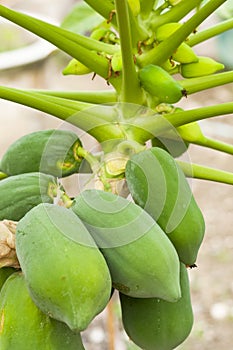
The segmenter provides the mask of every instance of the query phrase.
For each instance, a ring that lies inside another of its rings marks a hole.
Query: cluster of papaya
[[[170,154],[159,147],[153,147],[130,156],[124,170],[125,178],[133,201],[109,192],[95,189],[85,190],[72,200],[68,208],[58,205],[53,201],[60,189],[56,178],[69,175],[78,171],[81,161],[78,150],[82,144],[75,134],[67,131],[55,131],[49,130],[34,133],[24,136],[9,147],[1,161],[1,169],[9,176],[0,181],[1,200],[0,219],[18,220],[15,235],[15,249],[19,265],[19,269],[3,266],[0,270],[0,349],[27,350],[32,348],[54,350],[84,349],[80,333],[87,328],[96,315],[105,310],[114,289],[119,292],[124,328],[132,341],[145,350],[172,350],[186,339],[192,328],[193,318],[187,268],[195,264],[204,233],[204,221],[184,174]]]

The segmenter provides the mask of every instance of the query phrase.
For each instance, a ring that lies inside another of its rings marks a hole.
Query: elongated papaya
[[[36,305],[45,313],[49,316],[65,323],[74,331],[79,331],[84,330],[95,316],[103,310],[108,302],[112,288],[110,274],[106,263],[102,255],[85,227],[81,221],[71,210],[51,204],[43,203],[34,208],[23,217],[19,222],[17,226],[16,237],[16,252],[32,298]]]
[[[120,294],[123,324],[126,332],[132,341],[143,349],[146,350],[170,350],[174,349],[186,339],[191,331],[193,323],[193,315],[190,297],[189,281],[186,267],[181,262],[180,271],[180,281],[182,297],[175,303],[171,303],[157,298],[148,298],[144,299],[134,298]]]
[[[111,193],[98,190],[86,190],[76,197],[71,208],[81,219],[89,231],[100,248],[106,260],[110,270],[113,282],[113,287],[125,294],[136,297],[157,297],[172,301],[178,300],[180,296],[179,275],[179,262],[177,254],[173,246],[165,234],[152,218],[140,207],[124,198]]]
[[[139,79],[141,84],[145,91],[146,91],[157,100],[157,104],[162,103],[175,103],[179,101],[184,95],[184,90],[180,84],[165,70],[158,66],[150,64],[142,68],[139,72]]]
[[[84,350],[80,334],[75,334],[63,323],[52,319],[41,311],[34,303],[31,298],[27,288],[24,276],[21,272],[16,272],[7,279],[0,293],[0,346],[1,350],[29,350],[33,349],[40,350]]]
[[[193,265],[196,260],[199,248],[203,239],[205,228],[203,216],[195,200],[189,185],[181,169],[170,154],[158,147],[154,147],[148,150],[143,151],[131,157],[126,166],[126,178],[129,189],[135,201],[153,217],[161,227],[174,245],[181,261],[188,265]]]
[[[67,130],[56,130],[53,129],[49,130],[44,130],[31,133],[20,138],[11,145],[3,156],[1,162],[2,171],[9,175],[14,175],[32,172],[38,172],[47,173],[59,177],[64,177],[79,171],[78,170],[82,160],[75,155],[75,151],[81,143],[76,134]]]
[[[50,175],[36,172],[34,173],[30,173],[17,175],[9,177],[0,181],[0,192],[1,196],[0,201],[0,220],[6,219],[18,221],[32,208],[42,202],[53,203],[53,199],[56,195],[56,189],[58,186],[54,177]]]

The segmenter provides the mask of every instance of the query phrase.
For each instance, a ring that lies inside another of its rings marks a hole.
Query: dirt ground
[[[217,350],[221,349],[228,350],[232,349],[233,339],[233,222],[233,186],[200,180],[192,180],[191,185],[195,197],[203,213],[206,224],[206,231],[204,241],[201,247],[197,263],[198,267],[190,271],[191,291],[195,322],[190,337],[176,350]],[[91,80],[91,76],[84,78],[63,77],[61,71],[67,62],[67,56],[54,53],[44,62],[23,68],[6,71],[0,71],[1,79],[1,85],[6,85],[24,88],[75,89],[102,89],[107,87],[104,81],[100,79]],[[61,123],[54,118],[33,110],[4,101],[0,100],[1,123],[0,136],[1,142],[0,157],[11,143],[22,135],[37,130],[54,127],[60,127]],[[113,335],[116,350],[131,350],[136,349],[128,340],[122,329],[120,318],[120,310],[116,295],[113,299],[112,308],[98,316],[91,325],[83,334],[84,342],[87,350],[114,350],[111,344]],[[189,146],[188,155],[192,162],[201,164],[233,172],[233,165],[232,156],[216,151],[197,146]],[[232,101],[233,91],[233,83],[221,88],[217,88],[190,96],[181,105],[188,109],[223,102]],[[220,117],[201,122],[202,129],[207,135],[232,144],[233,140],[233,121],[232,116]],[[110,329],[112,316],[114,329]]]

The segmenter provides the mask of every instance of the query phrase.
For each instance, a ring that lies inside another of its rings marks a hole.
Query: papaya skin
[[[64,177],[72,174],[78,171],[82,159],[75,158],[73,153],[76,146],[82,144],[75,133],[67,130],[59,130],[51,129],[47,130],[37,131],[26,135],[20,138],[11,144],[3,156],[1,162],[2,171],[9,175],[16,175],[25,173],[36,172],[48,173],[56,177]]]
[[[0,181],[0,191],[1,195],[0,202],[0,220],[6,219],[11,220],[17,221],[21,219],[26,213],[34,207],[43,202],[53,203],[53,199],[56,195],[54,192],[58,187],[56,179],[51,175],[35,172],[33,173],[19,174],[20,175],[11,176]]]
[[[179,274],[179,263],[177,254],[173,246],[164,233],[152,218],[140,207],[124,198],[111,193],[98,190],[86,190],[76,197],[71,208],[81,219],[96,242],[105,258],[112,276],[113,287],[128,295],[136,297],[153,297],[157,296],[173,302],[180,298]]]
[[[170,303],[163,300],[152,298],[140,299],[127,296],[120,293],[120,298],[122,313],[122,317],[124,328],[130,339],[144,350],[170,350],[174,349],[186,339],[190,333],[193,325],[193,314],[190,296],[189,281],[187,271],[185,265],[181,263],[180,272],[180,280],[182,297],[175,303]]]
[[[203,215],[195,200],[188,183],[181,169],[170,154],[162,149],[157,147],[153,147],[150,149],[139,153],[131,157],[126,166],[126,178],[129,189],[134,200],[149,213],[160,226],[174,245],[181,261],[187,265],[191,265],[195,264],[200,246],[204,236],[205,226]]]
[[[43,313],[33,302],[28,291],[24,277],[21,272],[14,272],[6,281],[1,291],[0,298],[0,318],[1,322],[0,331],[0,346],[1,350],[29,350],[33,349],[40,350],[84,350],[80,334],[73,333],[65,324],[52,319]]]
[[[57,320],[66,323],[75,333],[86,329],[93,318],[105,308],[109,300],[111,289],[111,277],[106,262],[82,222],[72,211],[65,208],[50,204],[41,204],[34,208],[21,219],[17,225],[16,238],[16,252],[32,298],[35,303],[44,313]]]

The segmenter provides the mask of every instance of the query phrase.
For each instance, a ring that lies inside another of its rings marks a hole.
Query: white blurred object
[[[229,313],[229,309],[227,305],[223,303],[216,303],[214,304],[213,304],[210,310],[210,315],[211,313],[212,318],[220,320],[222,320],[228,317]]]
[[[53,51],[58,50],[55,46],[43,39],[36,37],[35,41],[23,47],[3,52],[0,53],[0,70],[4,70],[18,67],[34,63],[42,60],[49,56]],[[54,19],[48,18],[43,17],[37,14],[22,12],[32,16],[49,23],[56,25],[58,24]],[[0,24],[6,24],[10,26],[15,27],[16,25],[4,19],[0,19]],[[19,30],[26,30],[22,29],[19,26]]]

